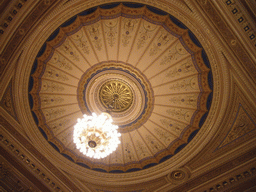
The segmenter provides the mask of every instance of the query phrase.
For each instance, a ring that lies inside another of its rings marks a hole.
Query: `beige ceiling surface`
[[[20,189],[31,191],[77,191],[113,192],[188,191],[204,192],[208,191],[253,190],[256,181],[255,170],[255,138],[256,133],[255,100],[255,22],[254,5],[251,1],[227,0],[194,0],[135,0],[131,2],[118,3],[114,0],[38,0],[32,1],[22,0],[4,1],[0,5],[0,31],[0,178],[1,190]],[[121,143],[116,151],[106,158],[99,160],[92,159],[82,155],[73,143],[73,127],[82,114],[100,113],[104,111],[110,112],[121,133]]]
[[[201,46],[186,27],[181,28],[176,24],[179,20],[173,20],[167,15],[159,15],[148,10],[145,6],[140,8],[131,8],[120,5],[110,9],[97,9],[94,13],[84,16],[79,15],[62,25],[49,39],[40,51],[33,68],[30,94],[33,105],[31,106],[37,125],[45,137],[54,148],[69,159],[81,165],[91,169],[107,172],[129,172],[144,169],[165,161],[178,152],[191,140],[200,128],[208,112],[211,100],[208,96],[212,91],[208,83],[212,84],[212,80],[208,78],[209,71],[207,58]],[[100,113],[105,111],[110,111],[115,124],[119,125],[119,130],[122,134],[121,142],[116,151],[104,159],[96,160],[82,155],[73,142],[73,127],[77,121],[83,114]],[[130,93],[122,94],[124,89]],[[116,94],[118,99],[113,99]]]

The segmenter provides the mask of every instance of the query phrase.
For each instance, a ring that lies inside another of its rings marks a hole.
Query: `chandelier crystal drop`
[[[76,146],[79,151],[88,157],[98,159],[107,157],[110,154],[117,149],[118,144],[120,144],[119,138],[121,134],[117,132],[118,126],[112,124],[113,121],[111,116],[107,113],[103,113],[98,116],[94,113],[92,113],[92,116],[83,115],[82,119],[79,118],[77,123],[74,127],[73,139]]]

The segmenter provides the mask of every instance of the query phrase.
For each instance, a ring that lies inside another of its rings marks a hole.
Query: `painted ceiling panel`
[[[38,126],[52,146],[64,156],[72,161],[97,171],[122,173],[140,170],[158,164],[174,155],[179,147],[187,144],[188,134],[184,138],[183,133],[191,133],[201,128],[195,119],[200,119],[206,112],[206,99],[211,91],[208,84],[205,80],[210,70],[204,63],[201,52],[202,48],[197,46],[190,38],[187,29],[180,28],[173,24],[169,17],[150,12],[146,7],[140,8],[131,8],[121,5],[109,10],[99,8],[89,15],[77,16],[57,29],[45,44],[45,50],[36,59],[36,69],[31,75],[34,80],[29,83],[32,88],[30,92],[33,105],[32,111],[38,120]],[[84,156],[75,146],[73,142],[73,127],[77,121],[84,114],[107,112],[110,112],[121,133],[121,143],[113,154],[103,159],[97,160]]]

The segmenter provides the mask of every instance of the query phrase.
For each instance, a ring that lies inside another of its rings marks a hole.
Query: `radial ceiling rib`
[[[154,58],[150,64],[144,69],[141,71],[144,73],[153,65],[157,62],[155,61],[157,61],[171,48],[179,39],[178,38],[172,42],[171,43],[170,45],[161,52],[161,54],[160,54],[155,58]]]
[[[47,122],[47,123],[51,121],[51,120],[55,120],[60,117],[64,117],[62,116],[67,115],[71,113],[76,112],[77,108],[68,108],[70,109],[58,107],[57,108],[53,110],[54,109],[42,109],[42,113],[44,114],[45,118],[45,122]]]
[[[98,62],[101,62],[102,60],[99,56],[98,51],[95,49],[101,50],[101,47],[99,43],[100,37],[99,30],[94,27],[97,24],[95,23],[94,23],[90,26],[83,27],[83,28],[85,32],[87,37],[88,37],[88,41],[90,42],[91,47],[94,52],[95,56],[96,57]]]
[[[77,151],[77,155],[80,151],[76,148],[75,142],[74,144],[73,140],[70,141],[72,142],[70,142],[66,145],[67,149],[71,150],[72,151]]]
[[[135,42],[138,32],[141,26],[142,20],[142,18],[140,18],[139,21],[139,23],[137,27],[136,33],[135,34],[137,35],[134,35],[131,45],[131,47],[129,51],[127,52],[129,53],[127,58],[125,62],[128,63],[128,61],[131,55]]]
[[[172,80],[158,85],[152,86],[153,89],[155,89],[155,88],[170,84],[174,82],[186,79],[190,77],[192,77],[197,76],[198,78],[198,73],[194,73],[192,74],[191,74],[187,76]]]
[[[101,20],[100,19],[100,24],[102,33],[104,46],[106,51],[105,50],[106,58],[107,62],[109,59],[109,55],[108,51],[109,51],[107,48],[107,44],[106,40],[105,33],[103,25],[103,22],[105,21]]]
[[[72,136],[73,132],[70,130],[66,131],[61,133],[63,134],[59,134],[58,137],[58,139],[55,135],[53,138],[50,138],[50,142],[51,140],[53,144],[55,139],[56,142],[56,140],[60,140],[62,143],[62,148],[58,150],[60,150],[62,152],[66,150],[70,150],[67,147],[70,142],[72,142]]]
[[[138,129],[136,129],[136,131],[142,140],[143,142],[146,146],[148,150],[149,152],[150,150],[151,156],[154,156],[154,154],[148,145],[148,143],[146,142]]]
[[[112,158],[113,153],[111,153],[108,157],[107,161],[108,169],[109,171],[110,167],[110,163]],[[103,160],[102,158],[101,160]]]
[[[162,94],[158,94],[160,95],[155,94],[154,97],[170,96],[173,95],[181,95],[188,94],[199,93],[197,94],[201,93],[200,90],[196,90],[194,91],[189,92],[185,92],[179,93],[181,92],[176,93]],[[207,93],[209,92],[205,92],[203,93]]]
[[[146,52],[147,52],[150,47],[151,46],[149,46],[154,40],[157,35],[158,31],[159,32],[161,28],[159,25],[158,28],[155,33],[151,39],[148,44],[150,44],[147,46],[146,47],[142,53],[141,54],[137,61],[135,63],[134,67],[138,67],[136,66],[138,65],[142,58],[143,57],[144,57]]]
[[[110,167],[109,161],[110,163],[110,157],[112,156],[108,156],[105,158],[107,158],[106,162],[104,159],[99,159],[105,164],[107,162],[108,162],[107,167],[109,171],[109,165]]]
[[[160,114],[160,113],[164,116],[167,115],[172,117],[176,119],[176,121],[183,121],[181,122],[190,124],[191,119],[197,110],[186,110],[182,108],[174,107],[173,108],[167,107],[163,107],[155,106],[155,110],[153,111],[158,111],[159,113],[156,114]]]
[[[64,41],[61,45],[56,48],[59,54],[60,53],[67,59],[81,69],[82,73],[83,72],[88,68],[88,64],[81,54],[80,53],[79,51],[74,45],[71,41],[69,37],[69,36],[64,35],[66,36],[63,37]],[[87,63],[87,65],[84,64]]]
[[[121,134],[120,140],[121,144],[121,155],[123,163],[124,164],[125,164],[124,151],[124,138],[123,140],[124,134]]]
[[[160,128],[167,131],[169,133],[176,138],[179,138],[179,136],[170,131],[171,130],[166,129],[152,120],[150,119],[148,120]]]
[[[55,138],[57,138],[57,136],[62,134],[67,131],[71,131],[76,123],[74,123],[70,125],[64,129],[59,132],[55,134]],[[72,143],[73,143],[73,142],[72,141]]]
[[[137,63],[143,55],[150,44],[150,43],[155,36],[160,26],[155,25],[155,26],[145,20],[142,21],[141,30],[140,28],[139,33],[135,38],[136,44],[134,48],[132,49],[131,54],[129,58],[128,63],[132,63],[135,68]],[[144,23],[147,22],[147,24]]]
[[[147,147],[147,146],[143,141],[140,136],[135,129],[136,132],[135,137],[133,140],[135,147],[136,145],[136,150],[138,155],[141,166],[144,167],[143,160],[147,159],[151,159],[152,161],[152,156],[150,151]]]
[[[118,60],[121,61],[126,62],[129,58],[129,56],[132,50],[133,44],[134,39],[137,33],[138,28],[140,24],[141,18],[128,18],[121,16],[121,23],[120,42],[118,43],[119,45],[120,51],[119,49]]]
[[[122,138],[124,138],[123,142],[124,141],[123,145],[124,143],[124,156],[125,164],[134,163],[134,162],[138,162],[138,159],[135,157],[137,157],[135,151],[134,152],[135,148],[133,146],[129,133],[125,133],[124,135],[126,135]]]
[[[73,105],[75,106],[76,105],[77,107],[77,102],[75,103],[71,103],[61,104],[50,106],[46,107],[48,106],[39,108],[43,110],[46,109],[54,109],[56,107],[65,107]]]
[[[136,67],[142,71],[143,71],[149,66],[147,65],[151,65],[151,66],[156,63],[156,64],[160,63],[160,59],[170,52],[171,48],[173,45],[173,43],[177,42],[177,39],[171,40],[170,42],[166,42],[165,44],[160,40],[158,39],[160,38],[164,38],[167,36],[161,37],[161,36],[159,37],[158,35],[157,39],[154,39],[151,44],[154,44],[149,47],[148,46],[147,52],[145,52],[143,57],[140,61]],[[142,65],[149,62],[150,59],[150,63],[146,65]]]
[[[118,29],[117,35],[118,34],[117,40],[118,38],[117,42],[117,46],[116,61],[120,60],[119,59],[119,55],[120,47],[121,39],[120,41],[121,37],[121,28],[122,22],[122,18],[120,15],[119,19],[118,24],[119,22]]]
[[[71,37],[69,36],[66,37],[70,40],[70,41],[74,47],[79,53],[79,55],[87,62],[85,62],[89,67],[87,69],[91,67],[92,66],[89,61],[88,61],[84,55],[81,51],[76,45],[73,41]]]
[[[70,63],[78,69],[83,73],[85,72],[68,58],[64,55],[66,54],[62,54],[58,49],[55,49],[56,53],[57,51],[58,53],[59,54],[63,57]]]
[[[175,105],[177,106],[165,104],[159,104],[155,103],[155,106],[159,106],[159,107],[163,106],[164,107],[177,108],[184,109],[193,110],[197,110],[197,108],[192,108],[181,106]]]
[[[105,61],[107,60],[106,45],[105,46],[104,36],[102,28],[102,24],[101,20],[99,21],[97,21],[97,22],[90,25],[85,28],[91,41],[97,56],[98,57],[100,62]]]
[[[41,87],[42,87],[40,91],[40,94],[44,92],[45,93],[59,93],[57,92],[67,94],[70,92],[73,92],[77,89],[74,87],[65,85],[58,83],[53,82],[51,81],[46,80],[42,81],[42,83]]]
[[[72,42],[80,52],[80,54],[84,55],[84,57],[89,55],[91,51],[91,46],[88,46],[88,39],[83,29],[82,30],[83,26],[80,20],[80,17],[79,17],[75,20],[79,20],[80,21],[79,25],[80,25],[76,30],[71,32],[70,34],[68,31],[68,29],[66,29],[67,31],[66,35],[67,34]],[[89,64],[96,63],[98,62],[92,62],[93,60],[92,58],[96,59],[91,55],[90,54],[90,58],[85,59],[87,60]]]
[[[89,39],[89,35],[86,29],[84,28],[87,26],[83,27],[82,28],[83,32],[84,32],[87,39],[90,45],[89,47],[90,47],[93,52],[94,55],[97,60],[98,64],[100,61],[97,55],[93,45],[90,38]]]
[[[47,92],[49,93],[45,92],[40,92],[40,95],[54,95],[59,96],[57,95],[71,96],[77,96],[77,94],[75,94],[69,93],[71,94],[65,93],[53,93]],[[32,92],[31,94],[33,94]]]
[[[143,128],[145,131],[144,135],[145,137],[146,142],[147,140],[147,144],[151,146],[151,150],[152,150],[154,157],[156,157],[161,153],[164,151],[166,151],[166,146],[159,141],[157,137],[152,134],[154,133],[152,133],[143,126]],[[159,158],[156,158],[157,162],[159,161]]]
[[[70,87],[77,88],[77,86],[66,83],[59,81],[49,78],[43,76],[42,78],[43,82],[44,80],[52,82],[63,85]]]
[[[172,84],[178,81],[181,82],[185,79],[188,80],[188,78],[196,76],[198,76],[200,75],[196,72],[192,72],[189,74],[188,72],[187,76],[179,77],[173,78],[165,76],[161,76],[164,74],[160,74],[158,78],[151,79],[150,81],[153,89],[157,88],[157,87],[166,85],[171,84]],[[198,87],[200,86],[196,83],[198,82],[195,82],[191,84],[191,87],[195,86],[194,87],[194,88],[198,86]],[[191,80],[192,82],[192,79]]]
[[[73,65],[72,63],[70,64],[66,58],[61,55],[57,52],[54,52],[52,56],[48,62],[47,61],[47,65],[53,66],[52,65],[60,70],[64,71],[68,74],[69,74],[74,77],[75,75],[75,77],[79,77],[83,74],[80,69]]]
[[[68,122],[65,118],[65,120],[67,123],[67,125],[58,127],[54,129],[52,129],[53,135],[57,138],[58,135],[62,133],[62,132],[67,130],[71,128],[71,130],[72,130],[75,123],[73,122],[72,124],[70,120]],[[61,124],[59,123],[64,121],[55,120],[55,121],[50,124],[47,125],[50,127],[51,127],[51,125],[57,126],[55,125]]]
[[[120,159],[121,155],[117,153],[121,152],[120,151],[120,148],[122,148],[122,145],[118,145],[117,150],[110,154],[110,156],[108,164],[109,165],[119,164],[120,165],[122,160]],[[111,169],[111,167],[108,168]],[[113,168],[112,170],[114,170]]]
[[[79,82],[80,78],[79,77],[72,75],[74,74],[69,73],[64,70],[61,70],[63,69],[56,67],[53,63],[52,64],[49,60],[48,65],[62,72],[63,73],[64,73],[78,80]]]
[[[127,133],[129,134],[130,139],[132,143],[133,148],[138,162],[140,161],[140,159],[137,153],[137,152],[133,139],[133,137],[131,137],[131,132]],[[135,130],[134,133],[135,135]],[[142,168],[142,167],[141,166],[141,168]]]
[[[151,113],[153,113],[160,116],[174,121],[184,124],[186,124],[185,122],[181,121],[177,119],[171,118],[170,116],[166,116],[158,113],[154,111]],[[187,125],[191,125],[189,124],[187,124]]]
[[[46,121],[47,124],[51,123],[58,120],[63,118],[67,118],[68,116],[72,116],[73,114],[80,113],[81,115],[81,111],[79,109],[78,111],[72,112],[68,114],[62,116],[55,119],[49,120],[51,121]]]
[[[104,19],[103,22],[103,29],[104,31],[106,48],[108,52],[108,60],[111,61],[115,61],[117,57],[118,44],[120,20],[120,17],[116,17],[118,18],[108,19]]]
[[[181,59],[182,60],[177,60],[177,61],[171,64],[167,65],[166,64],[166,68],[164,68],[160,71],[152,75],[151,77],[147,76],[148,78],[148,80],[150,80],[160,74],[164,72],[166,72],[166,70],[168,70],[179,64],[185,60],[191,57],[191,55],[187,55],[187,56]],[[155,63],[152,63],[152,65],[150,65],[147,69],[143,71],[146,75],[147,74],[146,71],[149,70],[150,67],[154,67],[154,64],[156,64],[158,66],[160,65]]]
[[[153,132],[149,130],[146,126],[147,125],[143,125],[144,128],[150,133],[152,137],[156,139],[158,142],[159,143],[162,145],[163,149],[166,149],[167,146],[153,133],[151,133]]]
[[[200,96],[200,94],[199,93],[195,93],[193,94],[189,94],[171,95],[167,96],[155,97],[155,105],[157,106],[159,105],[173,107],[177,107],[191,109],[199,109],[198,103],[199,105],[198,99]]]
[[[66,96],[60,95],[62,96],[50,95],[42,95],[40,94],[41,99],[42,97],[40,105],[41,109],[55,107],[67,105],[73,104],[77,104],[77,98],[75,96],[71,97],[70,96]]]
[[[79,117],[80,113],[76,112],[76,113],[69,114],[67,115],[68,117],[63,116],[51,122],[48,122],[47,124],[51,129],[52,131],[57,133],[63,129],[64,129],[70,125],[76,123],[71,119],[74,118]]]

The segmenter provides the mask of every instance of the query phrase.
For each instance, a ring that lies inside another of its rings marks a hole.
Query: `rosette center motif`
[[[129,85],[124,82],[120,80],[110,80],[103,84],[101,87],[99,97],[100,95],[100,100],[103,106],[108,109],[115,112],[121,112],[126,110],[132,105],[133,99],[133,94],[131,89]]]

